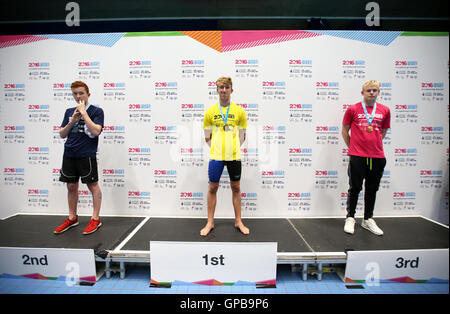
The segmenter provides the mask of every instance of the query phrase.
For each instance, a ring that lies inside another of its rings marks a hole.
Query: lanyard
[[[367,120],[369,125],[370,126],[374,117],[376,110],[376,101],[373,107],[373,111],[372,112],[371,117],[369,117],[368,112],[367,110],[364,102],[362,102],[362,104],[365,114]]]
[[[227,109],[226,116],[227,117],[224,117],[223,112],[221,107],[223,107],[219,104],[218,104],[222,118],[226,126],[228,118],[229,110],[231,106],[231,102]]]

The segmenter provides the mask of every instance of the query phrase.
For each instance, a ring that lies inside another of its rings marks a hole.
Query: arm
[[[77,109],[80,113],[81,117],[85,120],[85,125],[90,133],[94,136],[94,137],[99,135],[101,133],[102,127],[103,126],[94,123],[91,119],[87,113],[85,104],[84,103],[80,103],[77,107]]]
[[[246,129],[240,129],[239,132],[239,134],[240,145],[241,147],[244,142],[246,138]]]
[[[209,147],[211,146],[212,131],[209,129],[204,129],[205,139],[205,140]]]
[[[350,129],[350,125],[343,124],[342,129],[342,136],[344,140],[344,141],[348,148],[350,145],[350,132],[349,134]]]
[[[387,133],[388,129],[382,129],[382,139],[384,139]]]
[[[71,131],[76,122],[78,122],[81,118],[81,116],[77,109],[75,110],[72,116],[72,117],[69,118],[69,122],[63,127],[60,129],[59,133],[61,138],[66,138]]]

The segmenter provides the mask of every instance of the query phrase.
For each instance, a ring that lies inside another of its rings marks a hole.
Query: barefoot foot
[[[208,224],[200,231],[200,235],[203,236],[205,236],[209,234],[212,229],[214,229],[214,225]]]
[[[248,228],[241,222],[239,223],[235,223],[235,227],[239,229],[241,233],[245,234],[243,235],[248,235],[250,232],[249,228]]]

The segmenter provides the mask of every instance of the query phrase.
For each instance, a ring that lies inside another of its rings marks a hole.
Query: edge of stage
[[[258,218],[254,217],[243,218],[244,222],[250,229],[250,234],[246,236],[234,227],[234,218],[215,218],[215,228],[204,238],[199,233],[207,218],[191,217],[109,216],[101,216],[103,226],[92,235],[83,235],[82,231],[89,221],[90,216],[79,216],[80,224],[57,236],[52,232],[68,215],[25,213],[18,213],[0,220],[0,247],[55,248],[74,248],[93,249],[96,261],[105,263],[106,277],[110,277],[112,262],[118,262],[120,266],[120,277],[125,278],[125,263],[151,263],[150,241],[205,242],[278,242],[277,264],[303,264],[303,279],[306,279],[306,271],[308,264],[318,265],[319,273],[317,279],[321,280],[322,266],[328,264],[346,264],[348,251],[449,249],[449,227],[422,216],[387,216],[373,217],[384,232],[384,236],[377,236],[361,227],[361,218],[356,218],[355,234],[349,235],[343,231],[345,217]]]

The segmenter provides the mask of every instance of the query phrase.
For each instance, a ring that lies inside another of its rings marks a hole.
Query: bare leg
[[[243,224],[241,214],[241,196],[240,185],[240,181],[230,181],[230,185],[232,190],[232,199],[234,208],[235,216],[235,227],[239,229],[244,235],[248,235],[251,231]]]
[[[208,235],[210,231],[214,228],[214,216],[217,198],[217,191],[219,187],[219,182],[215,183],[211,182],[209,182],[209,186],[207,199],[208,213],[208,218],[207,223],[204,228],[200,231],[200,236],[204,236]]]
[[[92,218],[96,220],[99,220],[99,216],[102,200],[102,193],[99,185],[98,182],[93,182],[95,183],[91,183],[87,184],[88,188],[90,191],[92,195],[93,201],[93,213]]]
[[[79,186],[78,182],[74,183],[67,183],[68,195],[69,216],[69,219],[74,220],[77,218],[77,213],[78,193],[78,186]]]

